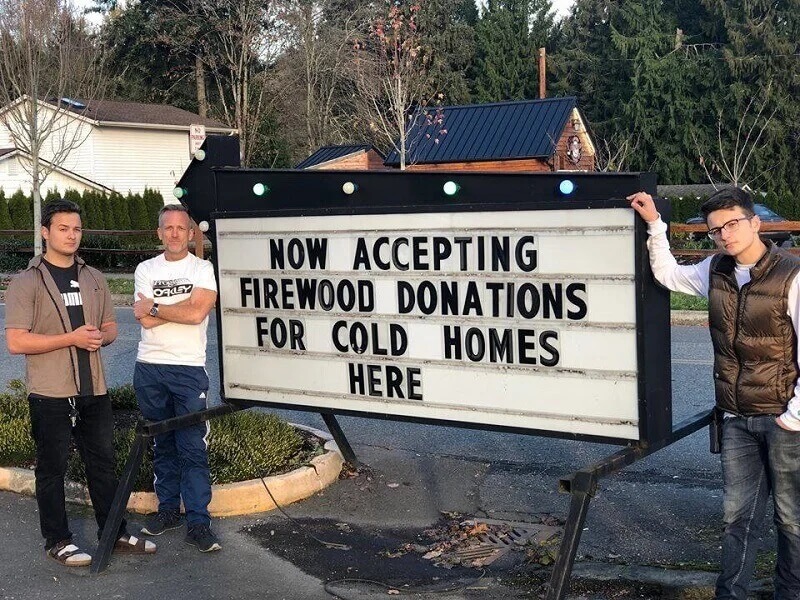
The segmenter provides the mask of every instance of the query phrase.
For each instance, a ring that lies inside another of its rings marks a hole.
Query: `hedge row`
[[[154,230],[157,225],[157,215],[164,203],[162,195],[157,191],[147,188],[142,194],[133,194],[129,192],[126,196],[117,193],[105,194],[88,190],[81,193],[68,188],[62,195],[57,190],[51,190],[44,199],[45,203],[53,199],[62,197],[77,203],[83,209],[82,224],[85,229],[116,230]],[[25,196],[20,189],[7,199],[4,191],[0,188],[0,230],[9,229],[33,229],[33,201],[31,196]]]
[[[788,220],[793,221],[800,221],[800,194],[786,194],[782,195],[769,193],[764,196],[756,195],[753,201],[763,204]],[[707,196],[687,196],[685,197],[668,197],[671,207],[671,221],[675,223],[683,223],[688,219],[700,214],[700,206],[707,200]]]
[[[310,443],[293,427],[275,415],[251,411],[241,411],[211,421],[208,452],[212,483],[219,484],[246,480],[288,471],[302,464],[321,451],[321,447]],[[0,466],[31,467],[35,462],[35,447],[30,434],[30,419],[26,388],[21,381],[16,380],[9,383],[5,393],[0,393]],[[135,426],[139,416],[134,390],[130,384],[108,390],[115,413],[114,447],[117,476],[121,475],[135,439]],[[152,491],[153,472],[151,451],[146,453],[134,487],[135,491]],[[67,478],[85,484],[84,465],[73,448],[68,465]]]

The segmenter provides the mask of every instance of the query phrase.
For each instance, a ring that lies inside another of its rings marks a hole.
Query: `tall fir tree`
[[[8,230],[13,229],[13,223],[9,209],[9,203],[6,198],[4,190],[0,187],[0,230]]]
[[[469,70],[474,60],[475,50],[475,29],[478,19],[478,10],[473,0],[431,0],[420,4],[421,8],[418,18],[422,43],[425,47],[430,49],[430,60],[429,69],[433,85],[428,95],[442,94],[444,103],[451,105],[469,103],[470,95]]]
[[[718,109],[721,127],[730,153],[743,142],[738,132],[755,126],[757,132],[763,125],[764,129],[760,142],[761,148],[754,152],[745,177],[755,188],[795,193],[800,183],[800,171],[797,167],[797,152],[800,147],[800,81],[798,63],[800,52],[800,7],[797,1],[779,2],[764,0],[702,0],[709,12],[719,21],[725,43],[721,48],[721,59],[725,65],[727,79],[722,87]],[[760,120],[755,115],[760,107],[764,111]],[[744,114],[749,104],[750,113]]]
[[[109,201],[112,207],[115,218],[114,225],[117,230],[128,231],[132,229],[128,206],[128,200],[121,194],[117,192],[112,192],[109,197]]]
[[[549,46],[555,33],[555,18],[550,0],[492,0],[475,27],[476,48],[473,75],[473,99],[478,102],[488,102],[534,98],[538,96],[538,48]]]
[[[9,198],[8,205],[9,211],[14,229],[25,230],[31,230],[33,226],[33,218],[32,199],[24,194],[20,188]]]

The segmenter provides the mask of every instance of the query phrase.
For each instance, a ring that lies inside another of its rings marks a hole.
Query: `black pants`
[[[39,511],[41,531],[48,548],[60,541],[72,539],[66,515],[64,485],[70,448],[71,437],[74,436],[78,450],[85,466],[89,492],[98,526],[101,532],[109,513],[118,484],[114,469],[113,430],[114,424],[110,400],[107,395],[75,398],[75,403],[79,414],[74,429],[69,414],[71,409],[68,399],[58,399],[29,397],[32,433],[36,446],[36,495]],[[120,536],[126,532],[126,524],[123,520],[120,529]]]

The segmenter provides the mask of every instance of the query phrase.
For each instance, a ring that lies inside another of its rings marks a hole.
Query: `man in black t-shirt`
[[[33,257],[27,268],[12,280],[6,294],[6,343],[11,354],[26,354],[26,382],[28,390],[32,433],[36,446],[36,493],[41,530],[44,537],[47,556],[66,566],[87,566],[92,558],[73,542],[66,515],[64,485],[68,458],[73,437],[84,464],[89,491],[99,529],[105,525],[118,484],[114,469],[113,429],[114,422],[98,349],[114,341],[117,332],[110,292],[102,274],[76,257],[82,235],[80,208],[72,202],[60,200],[42,207],[41,233],[47,244],[45,255]],[[114,552],[154,553],[155,544],[128,535],[123,520]]]

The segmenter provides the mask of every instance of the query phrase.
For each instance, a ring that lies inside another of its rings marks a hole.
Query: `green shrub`
[[[211,432],[209,438],[209,460],[212,483],[225,483],[262,477],[280,472],[292,467],[294,461],[301,449],[304,441],[301,435],[287,423],[274,415],[251,411],[240,411],[211,421]]]
[[[114,448],[115,470],[118,477],[122,475],[136,437],[135,429],[127,428],[114,430]],[[133,491],[153,491],[154,474],[152,460],[152,448],[148,447],[145,452],[133,486]],[[87,484],[84,464],[76,451],[70,454],[67,471],[67,479],[83,484]]]
[[[30,432],[31,427],[28,403],[24,383],[18,380],[13,380],[8,385],[7,391],[0,394],[0,466],[31,466],[35,460],[35,447]]]
[[[132,384],[126,384],[124,385],[109,389],[108,393],[114,411],[128,410],[138,411],[138,404],[136,398],[135,391]]]
[[[305,462],[309,456],[322,449],[311,447],[297,430],[275,415],[252,411],[241,411],[211,421],[208,452],[212,483],[230,483],[287,471]],[[16,379],[8,384],[8,390],[0,395],[0,466],[32,466],[35,461],[35,447],[30,434],[30,416],[24,383]],[[109,394],[115,414],[114,449],[117,476],[121,476],[136,437],[135,426],[139,416],[133,388],[130,384],[110,389]],[[153,491],[152,449],[148,447],[134,485],[134,491]],[[86,484],[84,465],[75,450],[68,460],[67,479]]]
[[[32,252],[25,249],[30,249],[33,244],[33,239],[24,240],[13,238],[0,238],[0,272],[7,273],[15,273],[25,268],[32,257]]]

